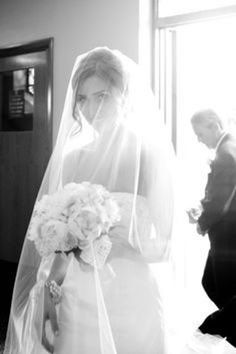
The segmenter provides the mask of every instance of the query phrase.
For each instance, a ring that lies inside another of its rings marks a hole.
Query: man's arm
[[[208,186],[205,197],[202,202],[203,211],[198,220],[199,227],[202,232],[206,232],[215,224],[221,219],[224,213],[224,208],[232,193],[234,189],[236,182],[236,162],[233,156],[226,153],[221,153],[214,162],[211,173],[209,177]]]

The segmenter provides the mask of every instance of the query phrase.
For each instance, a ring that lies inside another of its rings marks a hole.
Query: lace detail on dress
[[[98,268],[99,269],[103,267],[112,247],[112,244],[107,235],[103,235],[98,239],[94,240],[92,246],[87,249],[82,250],[80,257],[83,261],[89,264]]]
[[[120,208],[121,218],[119,225],[124,227],[125,233],[119,236],[125,237],[134,248],[138,248],[142,252],[143,248],[145,248],[145,241],[155,236],[152,233],[152,219],[148,207],[147,201],[145,197],[138,195],[134,201],[134,194],[124,193],[112,193],[112,195],[117,202]],[[131,220],[132,216],[134,217],[131,224]],[[133,207],[135,202],[135,208]]]

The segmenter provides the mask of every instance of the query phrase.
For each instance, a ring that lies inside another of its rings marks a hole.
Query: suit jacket
[[[235,250],[236,252],[236,194],[232,199],[229,209],[225,214],[224,207],[231,196],[236,185],[236,139],[228,133],[222,140],[216,152],[215,158],[211,165],[211,170],[208,176],[207,186],[206,184],[204,199],[200,202],[202,203],[203,211],[198,220],[200,227],[203,231],[208,232],[212,251],[217,253],[221,253],[226,251],[228,255],[232,252],[232,256],[236,257]]]

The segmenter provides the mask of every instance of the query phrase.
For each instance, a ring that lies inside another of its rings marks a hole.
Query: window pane
[[[197,11],[206,10],[223,7],[229,6],[236,5],[236,0],[173,0],[157,0],[159,5],[158,4],[159,10],[159,17],[163,17],[176,15],[188,13]]]

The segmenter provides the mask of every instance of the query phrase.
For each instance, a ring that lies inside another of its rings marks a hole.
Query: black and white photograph
[[[236,44],[236,0],[42,0],[0,0],[0,273],[1,285],[0,320],[0,354],[236,354]]]

